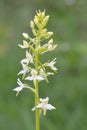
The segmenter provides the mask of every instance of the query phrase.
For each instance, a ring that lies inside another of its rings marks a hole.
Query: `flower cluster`
[[[39,81],[45,80],[48,81],[48,76],[50,75],[54,75],[54,71],[55,73],[57,70],[56,66],[55,68],[56,58],[53,59],[53,60],[45,62],[46,63],[41,63],[41,56],[48,52],[53,51],[57,46],[57,44],[54,44],[54,42],[52,38],[51,37],[53,34],[53,32],[49,32],[46,27],[47,23],[49,19],[49,15],[46,16],[45,13],[45,11],[41,12],[42,11],[38,11],[35,16],[33,20],[30,21],[30,26],[33,34],[33,38],[31,37],[26,33],[21,34],[24,36],[23,44],[18,44],[19,47],[23,49],[25,49],[26,54],[25,56],[20,62],[22,66],[22,70],[17,74],[21,76],[22,76],[22,80],[24,80],[25,83],[27,80],[33,83],[33,86],[31,87],[30,88],[29,84],[21,83],[23,82],[18,78],[17,82],[19,86],[14,89],[13,90],[17,92],[17,96],[21,90],[22,91],[25,87],[26,88],[32,91],[37,96],[38,100],[38,101],[35,105],[35,107],[31,110],[42,109],[43,111],[44,116],[46,114],[46,110],[51,110],[56,108],[50,104],[48,104],[49,99],[48,97],[44,99],[39,99],[38,90],[36,89],[38,86]],[[48,72],[49,69],[47,68],[50,68],[51,72]],[[48,38],[48,43],[47,41]]]

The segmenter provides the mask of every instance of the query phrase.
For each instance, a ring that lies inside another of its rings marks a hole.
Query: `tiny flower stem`
[[[40,113],[39,109],[36,109],[36,115],[35,119],[36,123],[36,130],[40,130]],[[37,50],[38,46],[38,42],[36,42],[35,51],[35,68],[38,73],[38,59],[39,61],[38,56],[38,51]],[[35,83],[35,89],[38,95],[38,80],[35,80],[34,85]],[[39,99],[35,94],[35,105],[36,107],[39,103]]]

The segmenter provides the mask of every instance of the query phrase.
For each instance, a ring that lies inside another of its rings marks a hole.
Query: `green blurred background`
[[[57,56],[57,62],[56,66],[59,68],[57,73],[53,76],[49,78],[50,84],[42,83],[42,86],[40,88],[40,97],[46,97],[46,96],[50,97],[50,102],[56,107],[56,111],[48,112],[46,117],[41,116],[41,130],[87,130],[87,0],[13,0],[0,0],[0,130],[35,130],[34,121],[34,112],[31,112],[31,110],[34,105],[34,99],[33,95],[25,90],[20,93],[18,97],[15,96],[15,92],[11,90],[17,86],[16,80],[17,78],[17,74],[21,69],[20,61],[24,56],[24,51],[19,48],[16,44],[21,44],[23,39],[21,34],[24,32],[29,32],[30,34],[29,22],[34,16],[36,10],[42,10],[46,9],[46,13],[50,15],[50,20],[48,26],[49,31],[54,31],[54,40],[58,45],[58,46],[55,52],[49,54],[50,59]],[[44,58],[47,59],[47,57]]]

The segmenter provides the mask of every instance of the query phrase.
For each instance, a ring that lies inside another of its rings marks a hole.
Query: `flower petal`
[[[47,104],[46,106],[47,110],[57,109],[55,107],[50,104]]]
[[[26,80],[33,80],[35,79],[31,76],[29,76],[24,79]]]
[[[26,72],[25,70],[21,70],[18,74],[18,75],[23,74],[27,73]]]
[[[12,90],[15,91],[19,92],[24,88],[22,87],[17,87],[14,89]]]

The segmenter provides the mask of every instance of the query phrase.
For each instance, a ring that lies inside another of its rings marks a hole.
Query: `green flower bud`
[[[45,11],[43,11],[42,14],[42,18],[46,17],[45,16]]]
[[[47,29],[45,27],[42,31],[42,33],[46,34],[47,33]]]
[[[45,17],[42,22],[43,27],[45,27],[49,19],[49,15]]]
[[[34,22],[32,20],[30,23],[30,26],[33,30],[34,26]]]
[[[45,16],[45,11],[41,12],[40,9],[38,13],[37,11],[37,16],[38,16],[40,21],[42,21]]]
[[[51,37],[53,34],[53,32],[47,32],[46,37],[47,39]]]
[[[40,36],[43,38],[47,36],[47,29],[46,28],[42,30]]]
[[[34,18],[34,22],[38,27],[39,21],[38,16],[35,16]]]

